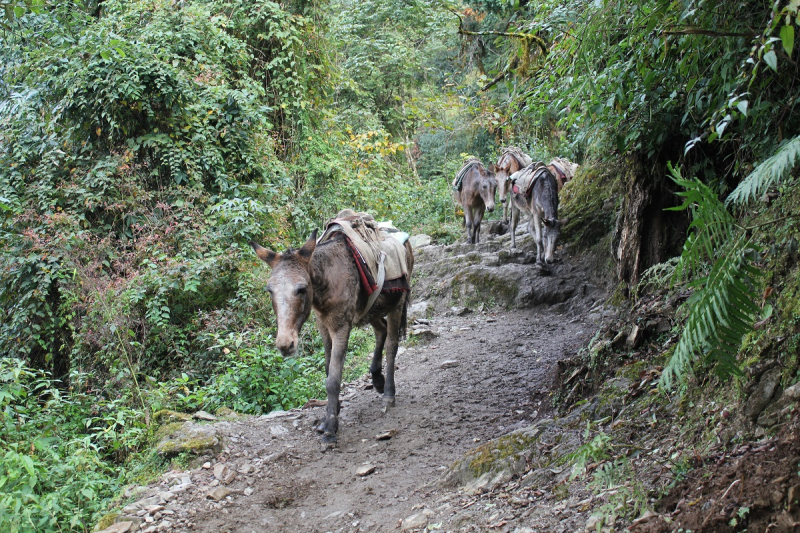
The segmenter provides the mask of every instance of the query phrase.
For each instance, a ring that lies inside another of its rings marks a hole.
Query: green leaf
[[[764,60],[770,68],[777,72],[777,55],[772,49],[764,54],[763,58]]]
[[[793,49],[794,43],[794,27],[791,25],[786,25],[781,28],[780,32],[780,36],[785,52],[791,57]]]
[[[748,105],[748,101],[746,100],[740,100],[736,105],[737,109],[744,115],[746,116],[747,114]]]

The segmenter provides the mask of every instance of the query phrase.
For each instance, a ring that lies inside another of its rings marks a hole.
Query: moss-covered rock
[[[541,426],[535,425],[514,432],[488,442],[470,451],[459,460],[455,462],[439,482],[441,486],[460,486],[469,485],[472,492],[478,492],[483,489],[489,489],[494,485],[507,481],[514,475],[520,475],[525,472],[527,461],[525,455],[538,441],[543,430]]]
[[[220,452],[222,448],[222,443],[213,425],[187,422],[177,422],[163,426],[157,431],[156,436],[158,443],[156,447],[157,452],[164,455],[171,455],[185,452],[198,455],[210,451],[215,454]]]
[[[153,418],[154,421],[159,424],[166,424],[178,422],[185,422],[192,419],[191,415],[166,409],[163,409],[154,413]]]

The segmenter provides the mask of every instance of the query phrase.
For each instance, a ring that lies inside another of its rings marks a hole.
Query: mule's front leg
[[[543,249],[542,239],[541,218],[535,214],[533,214],[529,222],[529,231],[536,244],[537,250],[537,264],[541,264],[542,260],[542,247]]]
[[[516,244],[515,240],[516,230],[518,223],[520,215],[520,211],[512,206],[511,209],[511,248],[512,250],[516,249]]]
[[[468,206],[464,208],[465,224],[466,229],[467,233],[467,244],[473,244],[473,236],[472,223],[473,225],[472,217],[472,213],[471,208]]]
[[[484,213],[483,208],[475,208],[475,211],[473,215],[473,236],[474,234],[473,243],[477,245],[480,241],[481,224]]]
[[[385,378],[382,372],[383,354],[384,346],[387,336],[387,323],[383,317],[370,322],[375,332],[376,344],[370,369],[374,390],[380,394],[384,393]]]
[[[347,350],[350,328],[346,327],[335,332],[332,336],[332,348],[327,377],[326,381],[327,403],[326,414],[325,419],[322,425],[322,437],[323,443],[334,443],[337,441],[338,421],[338,416],[340,408],[339,396],[340,392],[344,358]]]

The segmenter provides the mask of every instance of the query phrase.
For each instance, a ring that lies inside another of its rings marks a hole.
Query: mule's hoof
[[[335,446],[338,440],[336,435],[328,432],[327,432],[322,435],[321,441],[323,444],[331,446]]]
[[[324,422],[322,422],[317,426],[315,428],[316,432],[319,433],[324,433],[325,431],[325,427]]]
[[[390,408],[394,407],[395,405],[395,399],[393,398],[383,398],[383,406],[382,410],[384,414],[388,412]]]

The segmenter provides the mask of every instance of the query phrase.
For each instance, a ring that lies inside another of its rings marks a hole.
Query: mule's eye
[[[305,286],[298,286],[296,289],[296,294],[298,295],[302,295],[306,293],[307,291],[307,287]]]
[[[273,293],[273,289],[271,287],[267,286],[266,289],[267,292],[271,294]]]

